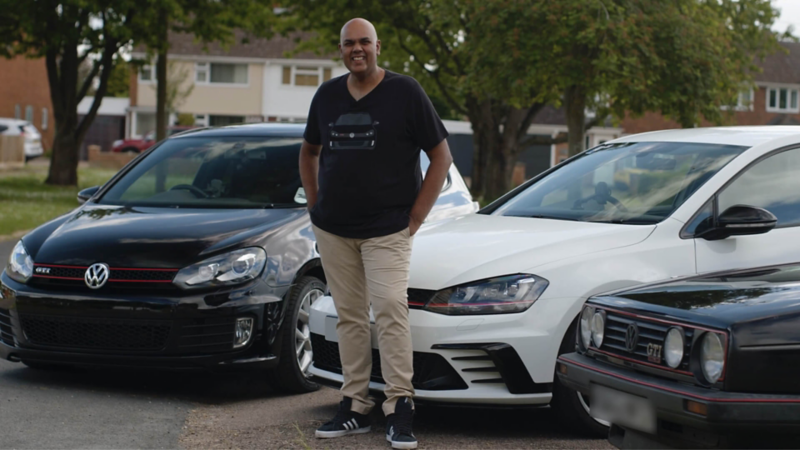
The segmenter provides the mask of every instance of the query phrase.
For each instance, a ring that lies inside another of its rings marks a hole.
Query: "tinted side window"
[[[769,157],[759,162],[745,171],[719,195],[719,210],[721,214],[728,208],[739,204],[760,207],[768,210],[778,218],[777,226],[795,226],[800,225],[800,149],[792,149]]]

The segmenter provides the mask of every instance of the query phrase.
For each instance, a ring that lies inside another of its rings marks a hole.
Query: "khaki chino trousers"
[[[407,292],[411,251],[413,239],[408,228],[390,235],[367,239],[354,239],[341,237],[313,227],[327,280],[338,315],[337,332],[344,381],[341,391],[344,396],[352,399],[352,411],[367,415],[374,405],[368,394],[372,362],[372,352],[369,310],[372,305],[377,330],[380,355],[380,361],[387,399],[383,404],[383,412],[387,415],[394,413],[396,403],[400,397],[411,397],[414,393],[412,384],[413,368],[412,345],[408,315]]]

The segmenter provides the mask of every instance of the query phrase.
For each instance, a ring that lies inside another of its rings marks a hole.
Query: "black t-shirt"
[[[342,237],[364,239],[388,235],[405,229],[409,224],[409,212],[415,201],[422,181],[419,159],[421,150],[430,151],[449,135],[428,97],[415,79],[386,70],[384,79],[370,92],[357,102],[347,88],[347,75],[331,79],[320,86],[311,104],[304,137],[309,143],[322,146],[319,164],[319,189],[317,202],[310,212],[312,223],[323,230]]]

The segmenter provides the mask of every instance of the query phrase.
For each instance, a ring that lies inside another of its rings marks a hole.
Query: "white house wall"
[[[347,73],[347,69],[343,66],[326,60],[314,60],[306,62],[301,60],[288,60],[286,61],[270,61],[265,67],[263,103],[264,108],[262,113],[264,117],[289,118],[303,120],[307,117],[309,108],[314,95],[319,87],[313,86],[295,86],[282,84],[283,76],[283,67],[286,65],[320,67],[330,67],[334,78]]]

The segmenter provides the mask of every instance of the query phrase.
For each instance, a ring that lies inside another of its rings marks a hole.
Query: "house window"
[[[32,125],[34,117],[34,113],[33,106],[29,105],[27,105],[25,111],[25,120],[31,123]]]
[[[248,64],[232,64],[210,63],[210,83],[239,84],[248,84]]]
[[[195,81],[201,83],[208,83],[208,63],[196,63],[195,67],[196,71],[196,77]]]
[[[140,112],[136,114],[136,121],[135,134],[139,136],[143,136],[155,130],[156,122],[156,117],[155,113],[144,113]]]
[[[21,108],[19,104],[15,105],[15,113],[14,115],[15,119],[20,119],[21,117]]]
[[[245,122],[245,116],[232,116],[214,115],[210,115],[209,118],[210,126],[224,126],[243,123]]]
[[[46,130],[48,127],[48,109],[46,108],[42,108],[42,119],[41,126],[42,130]]]
[[[283,66],[282,84],[286,85],[303,86],[310,86],[314,87],[319,86],[322,82],[330,80],[332,76],[332,69],[328,68],[301,66]]]
[[[767,88],[767,112],[800,112],[800,108],[798,104],[798,89],[782,88]]]
[[[155,79],[154,72],[154,66],[148,65],[144,65],[140,67],[139,74],[139,81],[147,82],[151,82]]]

